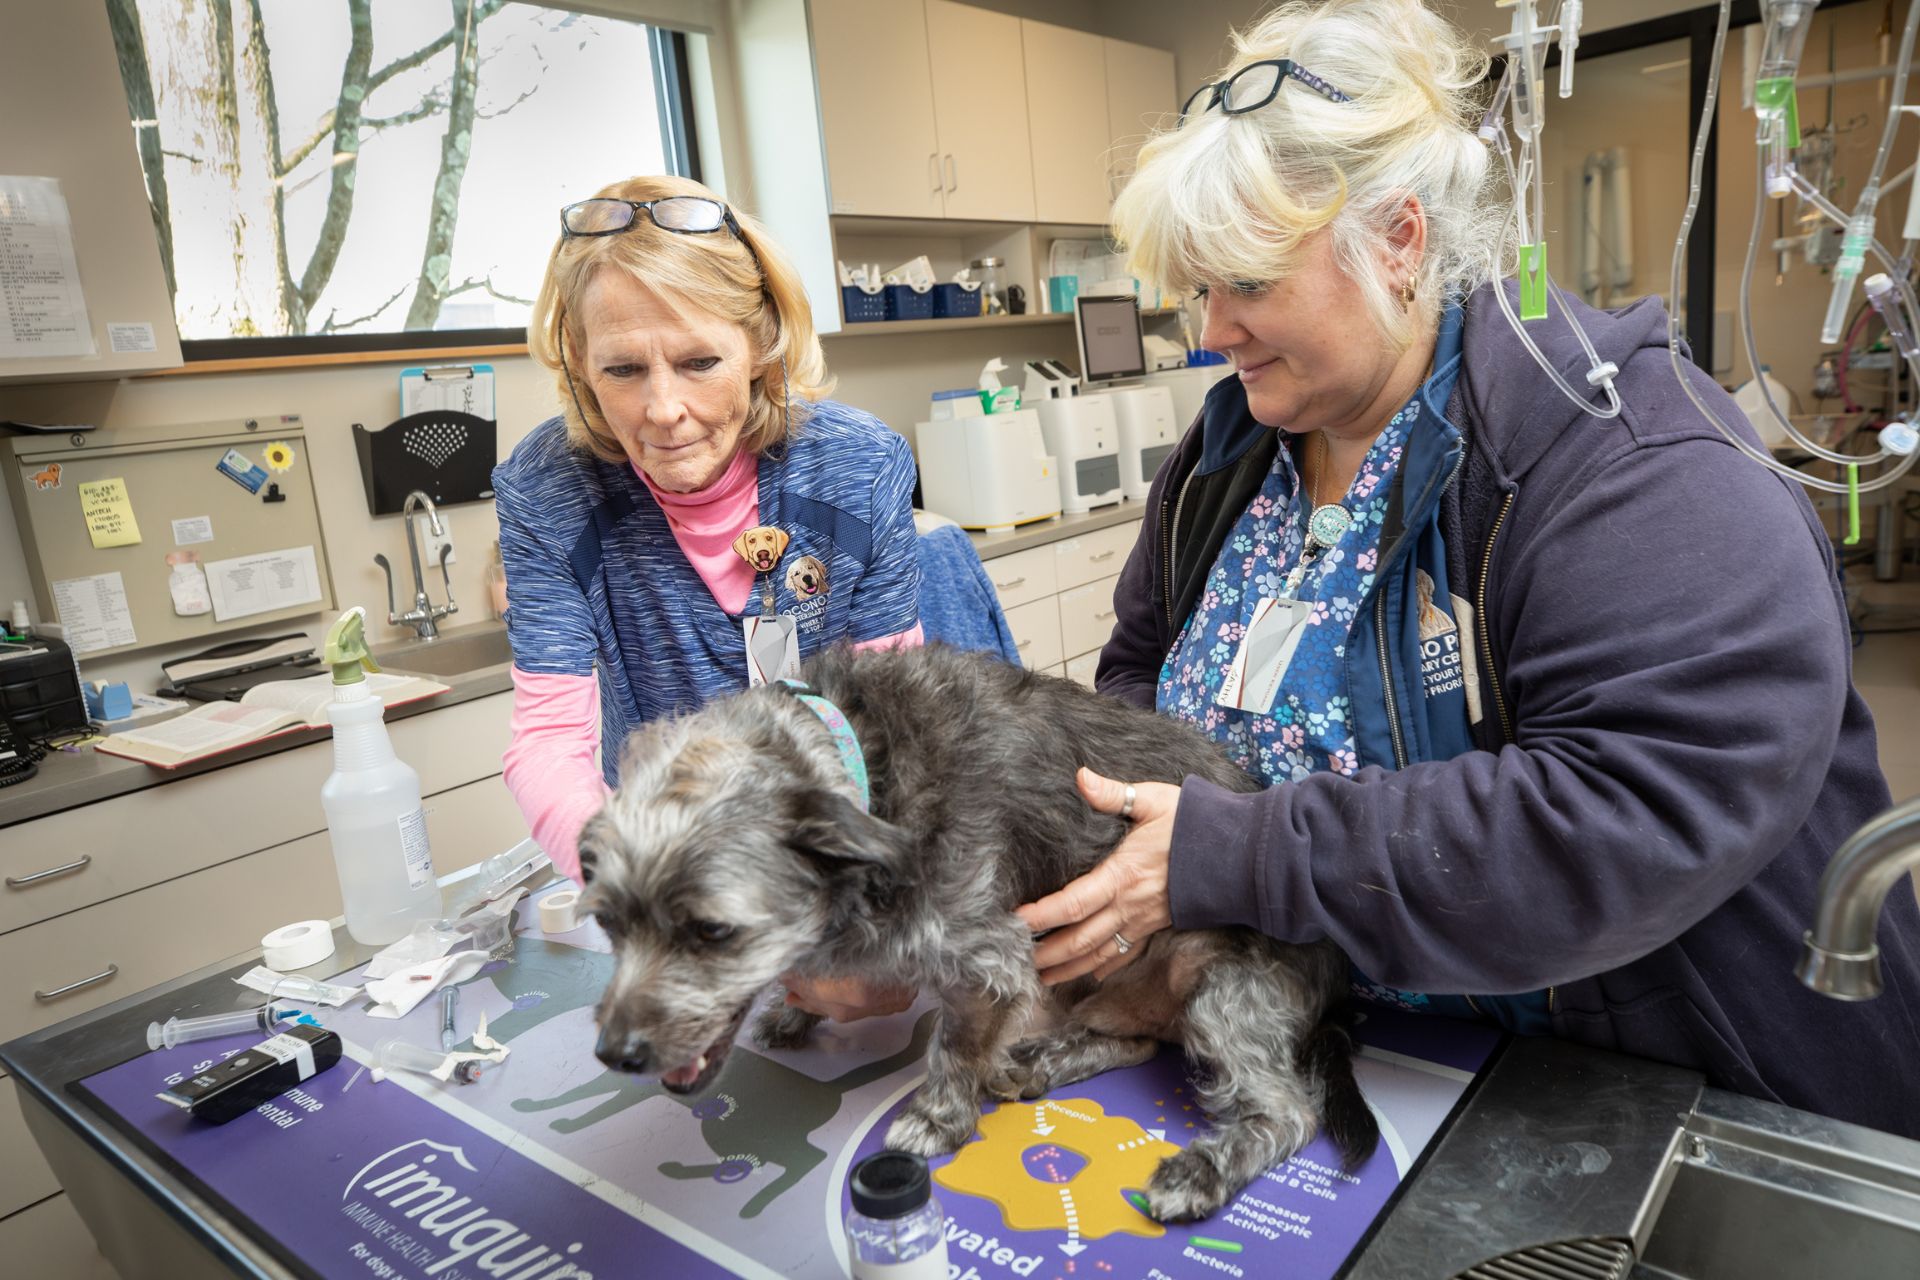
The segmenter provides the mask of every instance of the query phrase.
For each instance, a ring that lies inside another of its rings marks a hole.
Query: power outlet
[[[443,511],[439,516],[443,534],[434,535],[431,519],[423,515],[415,515],[423,554],[423,569],[430,573],[436,570],[441,562],[442,547],[449,549],[446,559],[448,564],[458,563],[458,554],[453,545],[450,516]]]

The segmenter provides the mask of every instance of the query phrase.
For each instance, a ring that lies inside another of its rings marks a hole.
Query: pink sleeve
[[[916,623],[910,630],[857,643],[853,646],[856,651],[899,649],[918,647],[924,643],[924,635],[921,624]]]
[[[504,756],[504,781],[527,820],[534,838],[561,873],[577,881],[581,879],[578,839],[584,824],[599,810],[609,792],[594,758],[599,742],[596,678],[589,676],[528,673],[515,666],[511,671],[515,689],[510,741]]]

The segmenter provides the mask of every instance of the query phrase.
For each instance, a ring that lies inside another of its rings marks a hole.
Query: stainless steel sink
[[[373,656],[383,668],[441,678],[456,676],[510,663],[512,655],[505,628],[497,622],[443,630],[437,639],[403,643],[376,650]]]
[[[1631,1276],[1644,1280],[1759,1280],[1766,1277],[1804,1277],[1833,1280],[1920,1276],[1920,1143],[1708,1089],[1684,1127],[1666,1192]]]

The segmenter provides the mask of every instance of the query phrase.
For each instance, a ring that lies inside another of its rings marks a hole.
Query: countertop
[[[1124,500],[1118,503],[1083,513],[1059,516],[1029,524],[1007,532],[969,532],[969,536],[982,560],[1030,549],[1113,526],[1140,520],[1146,515],[1146,502]]]
[[[0,791],[0,829],[60,811],[246,763],[256,759],[331,739],[330,729],[320,728],[277,736],[174,769],[165,769],[84,748],[72,752],[52,750],[40,764],[37,776]],[[510,664],[502,663],[456,674],[435,674],[429,677],[449,686],[448,692],[390,709],[387,718],[390,723],[511,689]],[[427,647],[423,644],[405,643],[379,650],[383,661],[399,671],[407,670],[403,655]],[[505,631],[502,623],[485,623],[444,630],[444,638]]]

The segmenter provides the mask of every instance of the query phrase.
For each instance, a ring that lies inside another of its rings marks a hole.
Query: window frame
[[[346,361],[389,353],[399,359],[418,352],[452,355],[484,348],[526,347],[527,329],[521,326],[195,339],[181,338],[182,372],[193,372],[198,365],[305,358],[304,363],[325,363],[328,357]],[[624,19],[646,26],[655,71],[654,84],[663,149],[670,171],[703,182],[694,118],[695,111],[686,32],[638,19]]]

